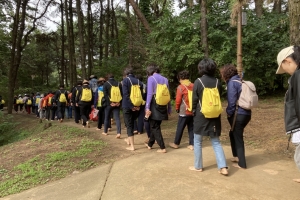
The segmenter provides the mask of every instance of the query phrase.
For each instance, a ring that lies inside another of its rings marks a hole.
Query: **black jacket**
[[[111,102],[110,101],[111,85],[114,86],[119,86],[121,94],[122,96],[122,86],[120,82],[118,82],[113,78],[109,78],[107,82],[105,82],[103,86],[103,90],[104,94],[105,102],[110,102],[106,105],[109,105]]]
[[[54,100],[53,101],[59,105],[66,105],[68,101],[68,94],[66,90],[64,89],[60,89],[58,90],[57,90],[54,96]],[[63,92],[64,93],[66,97],[67,102],[65,103],[60,102],[59,100],[60,96]]]
[[[84,104],[88,104],[93,105],[94,99],[93,91],[92,90],[89,85],[84,85],[78,89],[78,93],[75,98],[75,102],[79,104],[80,105]],[[87,88],[91,90],[92,97],[91,101],[87,102],[85,101],[81,101],[82,92],[83,88]]]
[[[300,71],[298,68],[290,78],[289,81],[289,85],[288,90],[285,97],[285,109],[284,111],[285,115],[285,119],[284,117],[286,133],[288,134],[294,132],[298,129],[300,128],[300,84]]]
[[[199,100],[202,101],[202,96],[204,88],[198,79],[196,79],[194,83],[193,92],[193,103],[194,123],[194,127],[193,129],[195,134],[199,134],[203,136],[210,136],[214,137],[216,136],[220,136],[221,132],[221,117],[220,119],[221,114],[218,118],[205,118],[203,114],[200,110]],[[217,79],[213,77],[205,75],[200,78],[206,88],[214,88],[216,87]],[[222,93],[222,85],[220,80],[218,80],[218,84],[217,86],[220,96]]]

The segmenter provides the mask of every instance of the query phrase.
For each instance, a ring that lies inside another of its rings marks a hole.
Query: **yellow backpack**
[[[82,88],[81,101],[88,102],[90,102],[92,99],[92,92],[90,88]]]
[[[51,105],[52,103],[52,97],[49,97],[48,100],[48,105]]]
[[[59,90],[61,94],[60,93],[59,102],[64,103],[68,102],[67,101],[67,99],[64,91],[63,93]]]
[[[169,90],[166,84],[165,83],[163,84],[159,84],[156,79],[152,76],[150,77],[153,77],[156,83],[157,83],[155,99],[157,104],[162,106],[167,105],[170,101],[170,95]]]
[[[204,88],[202,96],[202,105],[199,99],[200,108],[200,112],[202,112],[206,119],[207,118],[217,118],[223,111],[223,110],[219,93],[217,86],[218,84],[218,80],[217,78],[216,87],[214,88],[206,88],[200,78],[198,78]]]
[[[40,97],[37,97],[36,100],[36,105],[38,105],[40,101]]]
[[[16,103],[19,104],[23,104],[23,99],[20,99],[20,98],[16,100]]]
[[[110,101],[114,103],[119,103],[122,99],[121,92],[119,86],[119,82],[117,86],[113,86],[110,82],[107,81],[107,84],[108,82],[111,86],[110,97]]]
[[[130,99],[133,105],[138,107],[145,104],[145,102],[142,97],[141,89],[140,88],[139,81],[138,79],[138,83],[137,85],[133,85],[132,82],[129,77],[127,77],[129,80],[131,84]]]
[[[186,89],[188,92],[188,106],[184,100],[184,98],[182,99],[184,103],[187,108],[188,111],[192,111],[192,103],[193,105],[192,100],[193,91],[188,89],[185,85],[182,84]]]
[[[102,99],[104,96],[104,92],[103,91],[99,91],[98,89],[98,98],[97,107],[102,107]]]
[[[1,104],[5,104],[5,101],[3,100],[1,100]]]
[[[31,99],[28,99],[27,101],[27,105],[32,105],[32,103]]]

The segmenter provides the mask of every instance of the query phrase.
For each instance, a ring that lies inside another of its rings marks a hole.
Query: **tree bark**
[[[104,7],[103,9],[103,4],[102,0],[100,0],[100,18],[99,23],[100,27],[99,36],[99,62],[100,72],[102,68],[103,52],[103,47],[104,49],[103,40],[103,32],[104,28],[103,26],[104,22],[103,17],[104,19],[103,11]]]
[[[289,9],[290,27],[290,41],[291,45],[300,45],[300,36],[299,38],[300,32],[300,28],[299,30],[300,24],[299,16],[300,10],[300,1],[298,0],[289,0]]]
[[[201,48],[203,53],[206,58],[208,58],[209,54],[208,39],[207,34],[208,36],[207,17],[207,13],[206,0],[201,0]]]
[[[152,32],[151,31],[150,25],[149,24],[147,20],[137,5],[134,1],[135,0],[128,0],[132,7],[136,13],[138,17],[142,23],[148,33]]]
[[[87,24],[88,34],[87,42],[88,58],[88,76],[90,76],[93,68],[93,61],[92,63],[93,57],[93,51],[92,47],[93,41],[93,28],[92,17],[91,0],[88,0],[87,20]]]
[[[61,75],[60,84],[63,85],[64,83],[65,67],[64,50],[64,45],[65,47],[64,40],[64,9],[63,0],[61,0],[61,6],[60,4],[61,12]]]
[[[273,12],[280,13],[281,13],[282,9],[281,10],[282,0],[274,0],[273,8]]]
[[[81,7],[81,2],[80,0],[76,0],[76,7],[77,15],[78,31],[80,46],[80,60],[81,64],[82,76],[84,78],[86,78],[86,69],[85,62],[86,58],[84,38],[84,30],[83,15]]]
[[[109,52],[109,35],[110,19],[110,0],[107,0],[106,18],[105,27],[106,25],[105,34],[105,58],[108,58]]]
[[[255,12],[257,16],[257,17],[261,17],[263,14],[263,5],[264,1],[262,0],[255,0]]]
[[[72,60],[70,60],[72,68],[73,74],[73,80],[75,84],[74,85],[76,84],[77,80],[77,65],[75,55],[75,53],[74,30],[73,13],[72,0],[69,0],[68,15],[69,13],[69,22],[70,40],[70,48],[72,56]]]
[[[132,36],[132,27],[130,15],[129,6],[129,0],[126,0],[126,11],[127,19],[128,35],[128,54],[129,66],[132,66],[133,62],[133,53],[132,49],[133,51]]]

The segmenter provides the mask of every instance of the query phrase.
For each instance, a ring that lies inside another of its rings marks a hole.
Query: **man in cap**
[[[95,97],[98,87],[98,83],[97,76],[93,75],[91,75],[89,79],[89,85],[93,92],[94,97]]]
[[[53,106],[57,105],[57,119],[61,122],[62,122],[64,118],[66,105],[68,101],[68,96],[67,92],[64,88],[64,85],[60,85],[60,89],[56,91],[54,98]]]
[[[276,74],[280,74],[287,73],[292,76],[288,80],[289,85],[288,90],[285,97],[285,107],[284,114],[285,128],[286,134],[291,134],[291,141],[296,147],[294,158],[296,164],[299,170],[300,168],[300,122],[300,69],[299,71],[300,63],[300,46],[290,46],[283,49],[278,53],[277,58],[278,66]],[[295,182],[300,183],[300,179],[293,179]]]

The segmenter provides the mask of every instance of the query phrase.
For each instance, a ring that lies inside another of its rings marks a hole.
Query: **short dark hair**
[[[77,84],[78,85],[82,86],[82,81],[78,81]]]
[[[189,79],[189,71],[185,70],[181,71],[178,73],[178,79],[185,80],[185,79]]]
[[[223,79],[226,81],[230,80],[230,78],[238,74],[236,67],[232,64],[227,64],[225,65],[220,69],[220,73]]]
[[[109,73],[106,75],[107,79],[110,78],[114,78],[114,75],[111,73]]]
[[[217,67],[216,63],[211,59],[210,58],[206,58],[202,60],[201,60],[198,65],[198,69],[199,73],[202,77],[202,75],[214,76],[216,71]]]
[[[160,72],[159,67],[155,64],[154,63],[149,65],[148,66],[146,70],[148,76],[150,76],[154,74],[155,73],[159,73]]]
[[[124,72],[124,76],[125,75],[133,74],[133,69],[131,67],[127,67],[126,69],[125,67],[123,74]]]
[[[134,76],[140,81],[143,81],[143,76],[140,74],[138,74]]]

